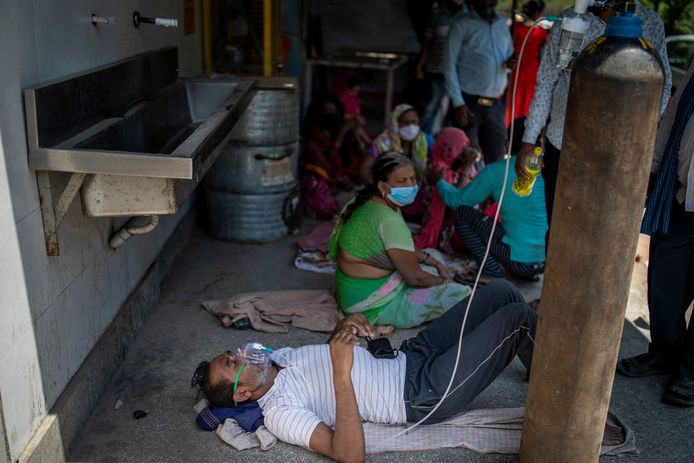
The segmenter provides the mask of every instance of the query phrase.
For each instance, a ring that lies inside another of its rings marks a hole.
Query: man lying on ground
[[[372,336],[372,327],[360,313],[339,321],[327,344],[281,349],[271,354],[271,362],[249,361],[247,356],[230,352],[222,353],[209,362],[202,362],[196,371],[196,381],[212,405],[227,407],[249,400],[257,400],[263,411],[266,427],[282,441],[305,447],[340,461],[364,461],[365,443],[362,422],[401,424],[419,421],[440,401],[450,380],[456,359],[460,331],[468,301],[467,297],[415,336],[403,342],[395,359],[376,358],[368,351],[358,346],[359,336]],[[462,341],[460,361],[450,393],[426,423],[437,423],[458,414],[499,375],[517,354],[526,367],[530,368],[536,324],[536,315],[513,285],[504,280],[496,280],[478,290],[469,311]]]

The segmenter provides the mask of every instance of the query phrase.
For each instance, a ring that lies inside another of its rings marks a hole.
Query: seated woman
[[[446,181],[459,187],[467,185],[475,174],[474,165],[479,159],[479,152],[471,148],[469,139],[463,130],[452,127],[446,127],[439,133],[433,145],[431,162],[433,169],[442,172],[443,177]],[[447,226],[446,207],[436,190],[435,185],[430,184],[433,190],[431,194],[431,200],[426,219],[418,235],[413,238],[417,248],[438,248],[442,237],[442,233]],[[444,243],[444,251],[451,247]],[[449,238],[452,233],[447,233]]]
[[[407,104],[400,104],[393,110],[388,128],[373,141],[369,151],[374,159],[386,152],[400,152],[412,161],[417,176],[421,178],[427,167],[429,148],[432,143],[431,137],[420,130],[418,114],[414,108]],[[421,220],[425,207],[420,194],[414,203],[403,209],[403,214],[409,219]]]
[[[430,141],[430,137],[419,128],[419,116],[415,109],[407,104],[400,104],[392,112],[388,128],[374,140],[369,151],[375,159],[385,152],[397,152],[403,154],[412,161],[418,175],[422,174],[427,164]]]
[[[345,116],[346,119],[353,118],[358,125],[355,131],[355,136],[363,148],[367,147],[371,145],[371,140],[364,128],[365,120],[361,113],[361,103],[359,97],[361,89],[362,80],[360,76],[352,71],[338,76],[331,90],[332,94],[338,97],[344,108]]]
[[[397,328],[408,328],[436,318],[470,294],[469,287],[452,282],[443,265],[426,252],[415,250],[412,236],[399,210],[413,201],[418,191],[415,171],[411,160],[398,153],[389,152],[376,159],[372,168],[373,184],[360,191],[355,199],[346,205],[329,241],[330,257],[337,262],[336,279],[336,297],[341,310],[347,315],[362,313],[372,324],[391,325]]]
[[[322,98],[318,98],[309,105],[304,126],[304,141],[299,165],[303,176],[302,187],[302,194],[309,213],[318,219],[330,219],[339,212],[339,205],[329,189],[329,185],[337,185],[349,187],[363,182],[361,166],[367,155],[361,148],[354,134],[358,125],[355,119],[345,119],[340,101],[335,95]]]
[[[530,195],[522,197],[512,191],[512,185],[516,178],[514,170],[515,156],[512,155],[505,193],[500,212],[501,224],[496,225],[489,256],[483,269],[483,275],[492,278],[504,278],[504,266],[510,273],[523,278],[533,280],[544,271],[545,253],[545,235],[548,228],[544,198],[544,181],[539,174]],[[493,221],[479,210],[472,208],[491,196],[498,204],[502,188],[506,161],[500,160],[488,165],[465,188],[457,189],[441,177],[437,183],[438,194],[449,208],[455,209],[453,219],[456,230],[479,265],[484,256]]]
[[[358,124],[354,118],[345,118],[342,105],[338,97],[330,95],[315,100],[308,106],[304,127],[304,142],[301,163],[302,169],[314,172],[331,182],[350,181],[360,183],[359,174],[359,169],[365,153],[360,150],[359,144],[355,138],[354,131],[358,128]]]

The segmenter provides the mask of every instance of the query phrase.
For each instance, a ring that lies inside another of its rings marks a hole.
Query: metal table
[[[304,103],[303,105],[305,109],[310,102],[313,76],[313,66],[319,66],[370,69],[386,71],[387,75],[386,88],[386,95],[384,107],[384,122],[387,127],[389,120],[389,116],[392,109],[394,86],[394,74],[395,70],[408,61],[407,55],[391,53],[363,52],[356,52],[347,52],[339,53],[308,59],[306,62]]]

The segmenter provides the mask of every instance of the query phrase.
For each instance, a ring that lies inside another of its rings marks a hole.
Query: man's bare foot
[[[390,325],[376,325],[374,328],[374,333],[377,337],[384,336],[388,336],[394,333],[396,329],[394,326]]]
[[[461,273],[454,275],[454,279],[456,282],[472,286],[475,282],[477,276],[477,272],[473,270],[469,269]],[[494,279],[485,275],[481,275],[479,281],[478,285],[481,286],[486,285]]]

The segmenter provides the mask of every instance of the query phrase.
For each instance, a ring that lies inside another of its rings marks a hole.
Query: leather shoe
[[[663,396],[663,401],[672,405],[683,407],[690,407],[694,406],[694,379],[687,379],[680,377],[674,379],[670,386]]]
[[[652,356],[648,353],[644,353],[636,356],[619,360],[617,364],[617,371],[621,374],[628,377],[643,377],[657,375],[668,375],[674,372],[675,368],[674,364]]]

